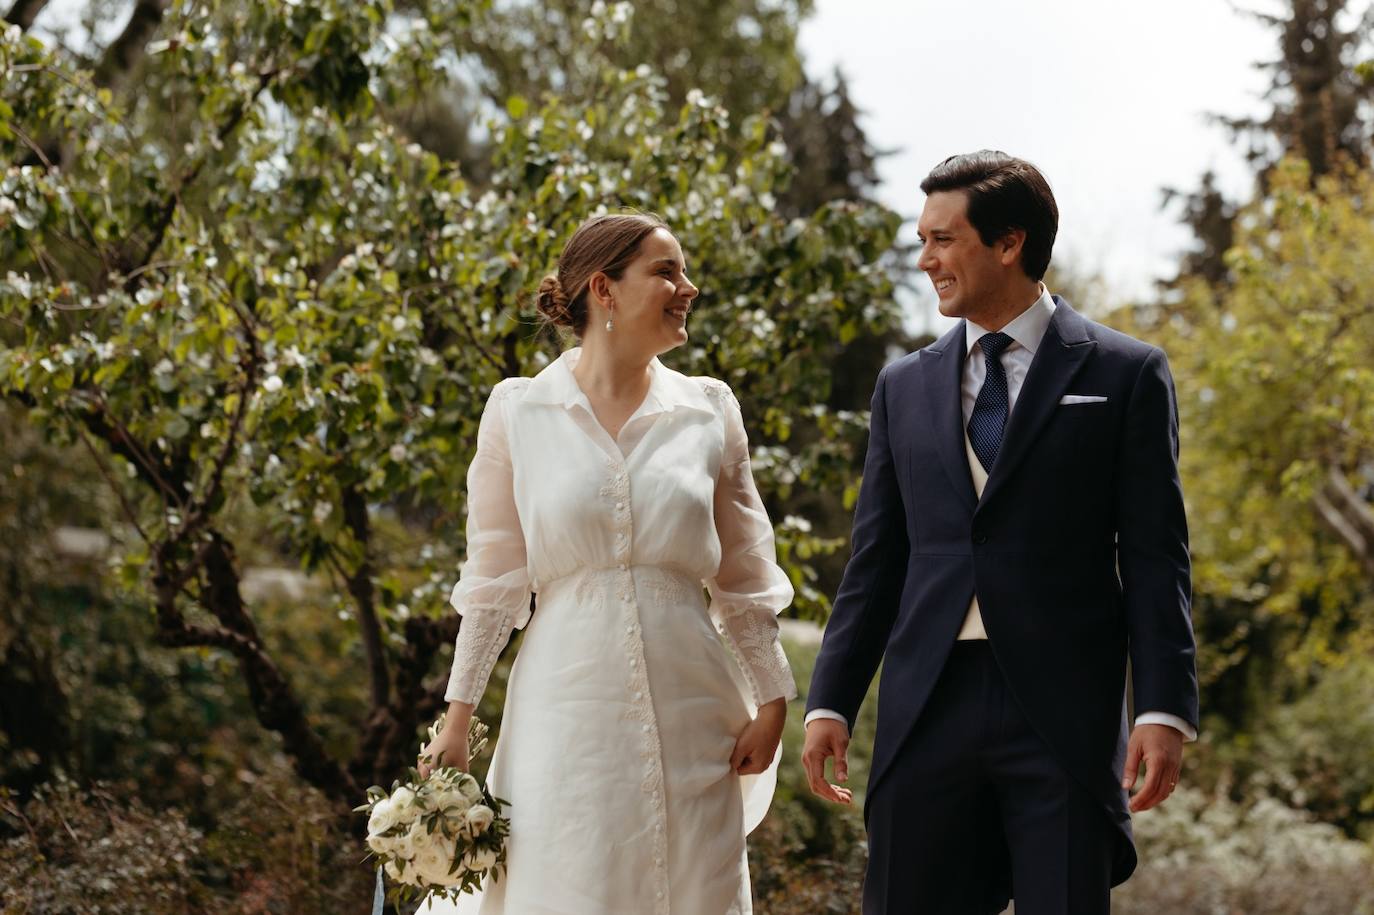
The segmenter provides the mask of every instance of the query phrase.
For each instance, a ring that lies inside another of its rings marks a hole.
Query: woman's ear
[[[592,275],[588,282],[588,290],[595,303],[604,308],[610,308],[612,301],[610,279],[604,272],[597,272]]]

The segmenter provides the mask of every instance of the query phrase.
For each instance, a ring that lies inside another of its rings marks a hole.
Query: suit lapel
[[[1000,450],[984,490],[980,505],[986,505],[996,495],[1024,457],[1038,434],[1057,408],[1060,399],[1096,344],[1088,335],[1086,321],[1068,306],[1067,301],[1055,296],[1056,309],[1025,379],[1010,417]]]
[[[933,428],[933,439],[945,470],[956,491],[971,511],[978,503],[970,474],[966,452],[961,390],[966,349],[965,344],[966,334],[964,321],[960,321],[952,330],[925,351],[937,357],[921,361],[928,412]]]

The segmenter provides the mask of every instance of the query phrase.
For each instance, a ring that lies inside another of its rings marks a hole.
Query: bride
[[[745,838],[771,802],[787,701],[797,694],[779,639],[776,615],[794,596],[789,580],[776,563],[772,529],[754,484],[739,405],[725,382],[673,372],[656,358],[687,341],[686,318],[699,291],[688,278],[680,245],[662,221],[643,214],[597,216],[580,225],[539,290],[538,305],[546,320],[570,329],[581,341],[533,378],[505,379],[494,388],[485,408],[468,477],[468,555],[451,601],[463,618],[447,693],[449,725],[424,752],[444,760],[467,760],[466,726],[501,650],[515,629],[527,627],[511,676],[487,784],[510,804],[507,873],[458,905],[435,903],[428,911],[517,915],[722,915],[752,911]]]

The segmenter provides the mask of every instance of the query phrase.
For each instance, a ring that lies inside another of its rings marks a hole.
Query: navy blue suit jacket
[[[974,492],[965,445],[961,387],[966,348],[963,322],[930,346],[901,358],[881,371],[874,390],[868,453],[853,526],[852,550],[813,673],[807,708],[832,708],[852,723],[880,662],[883,669],[869,796],[899,769],[902,746],[927,701],[976,592],[993,654],[1029,720],[1071,775],[1100,801],[1121,831],[1113,882],[1124,880],[1136,865],[1125,796],[1119,784],[1126,743],[1125,693],[1129,655],[1136,709],[1174,714],[1197,726],[1198,712],[1186,523],[1177,463],[1177,410],[1172,380],[1162,351],[1082,317],[1057,296],[1055,312],[1020,392],[981,500]],[[1059,398],[1068,393],[1106,396],[1106,402],[1062,405]]]

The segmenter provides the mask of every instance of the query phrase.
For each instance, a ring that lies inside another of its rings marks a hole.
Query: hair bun
[[[539,285],[536,300],[537,309],[552,323],[562,326],[573,326],[573,317],[570,313],[568,299],[560,281],[556,275],[550,274],[543,279]]]

